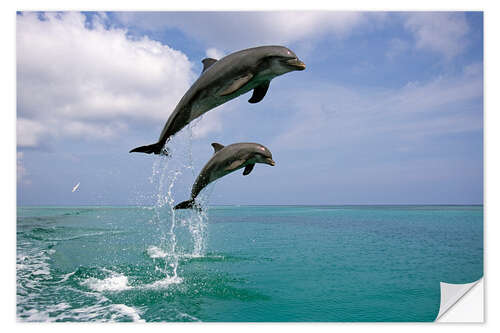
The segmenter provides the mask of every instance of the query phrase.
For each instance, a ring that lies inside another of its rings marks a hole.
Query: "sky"
[[[248,177],[238,171],[223,178],[210,188],[210,204],[483,204],[483,16],[481,12],[373,12],[295,11],[286,12],[20,12],[16,15],[17,205],[150,205],[169,187],[169,178],[176,177],[172,189],[175,202],[187,200],[195,177],[214,152],[209,143],[259,142],[271,150],[277,166],[257,165]],[[130,149],[156,141],[168,117],[182,96],[201,73],[201,60],[206,57],[218,58],[241,49],[262,45],[285,45],[308,65],[305,71],[289,73],[274,79],[265,98],[258,104],[249,104],[250,92],[212,110],[172,139],[172,159],[143,154],[128,154]],[[79,183],[78,191],[70,192]]]

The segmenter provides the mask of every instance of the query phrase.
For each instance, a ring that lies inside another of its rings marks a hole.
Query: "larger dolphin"
[[[210,183],[222,177],[239,169],[244,168],[243,175],[249,175],[256,163],[262,163],[274,166],[275,162],[273,161],[271,152],[263,145],[255,143],[237,143],[226,146],[216,143],[212,143],[215,152],[211,159],[205,165],[193,185],[190,199],[180,203],[173,208],[176,209],[183,209],[195,207],[195,199],[201,191],[204,188]]]
[[[233,53],[219,60],[208,58],[201,60],[204,66],[202,74],[184,95],[170,116],[160,135],[158,142],[148,145],[135,148],[129,152],[138,152],[160,154],[161,152],[166,153],[163,147],[170,137],[182,129],[190,122],[210,110],[253,89],[253,94],[249,101],[251,103],[257,103],[263,99],[269,87],[270,82],[273,78],[291,71],[304,70],[306,66],[291,50],[282,46],[262,46],[247,49]]]

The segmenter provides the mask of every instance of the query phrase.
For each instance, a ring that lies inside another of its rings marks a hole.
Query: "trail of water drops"
[[[208,207],[208,199],[214,186],[209,186],[199,197],[197,201],[202,210],[186,210],[178,211],[174,210],[175,205],[174,190],[178,180],[186,170],[190,170],[194,179],[195,177],[192,149],[193,127],[189,126],[186,134],[189,136],[188,140],[183,140],[174,144],[169,143],[170,156],[162,155],[154,161],[150,180],[151,184],[157,184],[156,197],[156,202],[153,209],[153,217],[152,222],[156,225],[161,237],[159,246],[153,245],[155,249],[164,252],[165,256],[158,256],[154,255],[150,257],[162,263],[156,265],[156,269],[165,275],[165,281],[182,281],[178,274],[179,261],[183,258],[201,257],[205,255],[207,237]],[[170,157],[175,154],[175,159]]]

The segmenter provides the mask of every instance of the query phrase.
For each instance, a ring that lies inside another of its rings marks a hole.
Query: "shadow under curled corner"
[[[439,312],[435,320],[437,322],[443,322],[456,323],[460,322],[479,323],[484,322],[484,277],[474,282],[465,284],[451,284],[443,282],[440,282],[441,299]]]

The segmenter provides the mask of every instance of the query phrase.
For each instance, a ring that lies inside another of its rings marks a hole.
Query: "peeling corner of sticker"
[[[451,284],[443,282],[440,282],[440,292],[441,296],[439,312],[435,320],[437,322],[475,322],[480,323],[484,321],[484,295],[483,278],[482,278],[474,282],[465,284]]]

